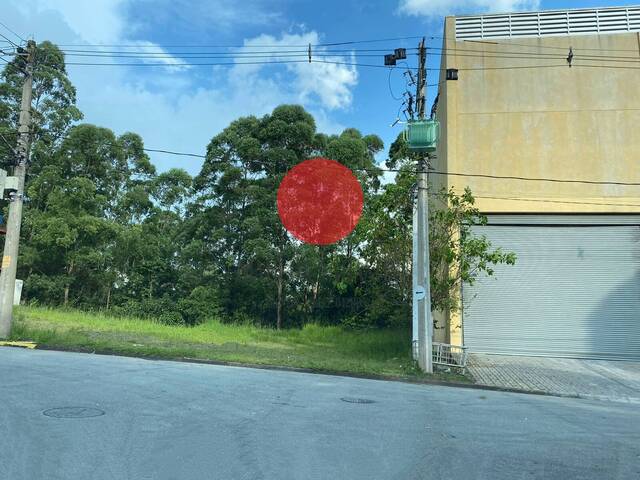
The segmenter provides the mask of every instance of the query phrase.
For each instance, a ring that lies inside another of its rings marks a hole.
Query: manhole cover
[[[100,416],[105,414],[104,411],[99,409],[86,407],[62,407],[58,408],[54,408],[43,411],[43,415],[55,418],[82,418],[95,417]]]
[[[375,403],[375,401],[370,399],[353,397],[342,397],[341,399],[343,402],[361,404],[370,404]]]

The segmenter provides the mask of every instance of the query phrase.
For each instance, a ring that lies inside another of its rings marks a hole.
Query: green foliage
[[[432,212],[430,220],[430,252],[432,305],[436,309],[454,311],[460,308],[459,295],[454,294],[464,283],[473,284],[480,274],[493,275],[493,266],[500,264],[515,265],[516,257],[513,252],[506,252],[499,248],[492,248],[491,243],[483,236],[474,236],[471,229],[472,225],[485,225],[487,220],[474,205],[474,198],[469,188],[465,188],[463,195],[456,195],[453,190],[438,192],[439,199],[448,207],[436,209]]]
[[[164,325],[184,325],[185,323],[184,317],[180,313],[176,311],[170,311],[161,313],[157,318],[156,316],[158,322]]]
[[[218,293],[216,289],[210,287],[198,286],[192,291],[188,297],[179,300],[178,305],[178,309],[187,324],[193,325],[201,323],[207,320],[218,319],[221,311],[219,305]]]
[[[387,166],[400,170],[394,181],[383,185],[376,158],[384,148],[381,138],[350,128],[332,136],[318,132],[314,118],[299,105],[282,105],[262,117],[240,117],[211,139],[201,171],[193,180],[182,168],[158,173],[145,152],[142,139],[134,133],[115,134],[107,128],[78,123],[82,116],[75,104],[75,89],[66,75],[63,53],[51,42],[40,43],[35,66],[31,161],[27,181],[18,277],[26,280],[23,297],[27,303],[105,311],[119,317],[147,318],[168,325],[188,325],[195,329],[214,321],[257,327],[343,326],[351,330],[406,329],[410,323],[412,223],[416,155],[410,153],[400,137],[391,147]],[[336,244],[325,246],[304,245],[285,231],[276,212],[276,189],[287,171],[300,162],[317,156],[328,157],[354,170],[364,192],[364,210],[359,224],[351,234]],[[479,274],[491,274],[493,264],[515,262],[513,255],[492,248],[486,240],[472,236],[469,226],[483,221],[469,191],[461,196],[445,191],[440,198],[450,207],[432,212],[432,292],[436,308],[458,308],[453,293],[459,282],[473,282]],[[4,69],[0,78],[0,129],[17,129],[22,76],[20,58],[16,57]],[[7,167],[12,161],[12,152],[0,141],[0,159]]]
[[[139,300],[129,300],[123,305],[114,309],[114,313],[119,316],[126,317],[134,317],[160,321],[160,323],[171,324],[185,324],[184,318],[174,302],[169,297],[155,298],[152,297]]]
[[[472,225],[484,225],[488,221],[475,206],[475,200],[469,188],[459,195],[453,190],[435,191],[431,185],[429,194],[430,210],[429,227],[431,290],[432,309],[452,312],[461,308],[459,289],[462,283],[472,283],[481,275],[492,275],[496,264],[515,264],[516,254],[493,247],[485,237],[474,235],[471,229]],[[369,257],[389,272],[389,280],[398,286],[399,300],[406,305],[411,301],[411,256],[413,201],[416,183],[415,167],[417,159],[416,154],[409,152],[405,141],[400,135],[390,149],[390,158],[386,165],[400,170],[394,183],[385,186],[377,205],[376,225],[371,230],[371,242],[364,251]]]
[[[409,349],[410,337],[406,329],[378,331],[351,331],[338,327],[309,324],[302,328],[277,331],[250,325],[227,324],[211,321],[189,328],[130,317],[114,317],[101,313],[90,313],[67,309],[20,307],[16,313],[12,339],[31,339],[44,346],[162,358],[188,358],[270,365],[282,365],[325,371],[416,377],[420,375],[414,368]],[[463,376],[455,380],[466,380]]]
[[[317,133],[313,118],[299,106],[283,105],[262,118],[246,117],[237,120],[211,141],[201,173],[194,181],[196,199],[188,208],[192,215],[187,221],[189,231],[193,232],[186,247],[195,269],[214,277],[221,283],[221,305],[230,318],[257,319],[262,324],[276,327],[301,325],[312,320],[335,323],[346,313],[353,312],[353,308],[335,305],[335,298],[353,289],[354,271],[357,265],[356,246],[361,240],[356,232],[335,246],[321,248],[302,245],[284,230],[275,209],[277,187],[287,170],[302,161],[313,156],[326,156],[353,168],[365,167],[374,173],[358,173],[366,195],[372,195],[379,184],[373,156],[382,148],[382,141],[376,136],[362,136],[356,129],[348,129],[339,135],[328,136]],[[216,270],[211,272],[211,265],[216,265]]]

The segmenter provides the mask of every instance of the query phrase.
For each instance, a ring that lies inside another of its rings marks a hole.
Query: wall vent
[[[473,16],[460,16],[455,18],[456,34],[456,39],[473,39],[527,37],[562,35],[583,35],[605,33],[614,33],[640,31],[640,6],[591,9],[555,10],[535,12],[520,12],[504,14],[493,14]]]

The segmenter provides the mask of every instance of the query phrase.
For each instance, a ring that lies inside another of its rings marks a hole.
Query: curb
[[[96,350],[85,348],[78,348],[58,347],[43,345],[38,345],[34,348],[39,350],[78,353],[109,356],[117,356],[152,361],[162,361],[223,366],[238,368],[248,368],[264,370],[279,371],[341,377],[394,382],[421,385],[429,385],[487,391],[567,398],[590,400],[594,399],[576,394],[565,394],[533,390],[527,390],[474,383],[457,382],[422,378],[415,378],[391,375],[367,374],[319,369],[262,364],[258,364],[217,360],[210,360],[187,357],[171,358],[156,356],[142,356],[106,350]]]

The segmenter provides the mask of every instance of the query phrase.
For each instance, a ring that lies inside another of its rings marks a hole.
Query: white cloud
[[[287,62],[294,61],[298,63],[285,63],[289,78],[281,79],[286,83],[290,83],[293,91],[300,103],[307,103],[317,101],[323,108],[338,109],[349,107],[353,101],[351,89],[357,84],[358,76],[356,67],[344,64],[353,63],[353,58],[331,55],[326,52],[326,48],[313,46],[319,43],[319,36],[317,32],[312,31],[301,34],[293,34],[283,33],[279,39],[269,35],[263,35],[244,41],[245,47],[238,52],[272,52],[279,50],[286,52],[279,55],[275,53],[266,53],[263,60]],[[234,78],[256,75],[265,70],[267,65],[237,65],[231,73]],[[308,63],[307,48],[308,44],[312,44],[312,63]]]
[[[162,63],[168,65],[167,69],[174,71],[186,70],[189,67],[187,62],[181,58],[174,56],[156,44],[148,41],[134,41],[132,42],[128,42],[128,47],[123,51],[133,51],[144,52],[144,56],[129,59],[127,60],[132,62],[153,63]],[[99,49],[105,51],[109,51],[108,47]],[[109,61],[107,56],[107,62]]]
[[[354,67],[328,64],[236,65],[231,67],[213,66],[185,68],[181,59],[149,57],[138,61],[167,63],[168,68],[95,66],[68,65],[69,76],[77,89],[78,106],[85,115],[84,121],[113,129],[118,135],[130,130],[140,134],[148,147],[198,153],[204,153],[209,140],[236,118],[246,115],[264,115],[281,103],[302,103],[316,118],[319,130],[335,134],[343,127],[333,120],[332,113],[337,109],[350,107],[352,100],[352,88],[357,84],[357,73]],[[101,0],[89,2],[70,1],[34,0],[33,8],[25,9],[21,0],[10,0],[3,11],[3,21],[23,35],[34,31],[37,42],[47,39],[59,44],[126,44],[158,54],[167,54],[158,45],[147,41],[132,41],[124,27],[131,22],[125,17],[124,0]],[[254,45],[269,42],[274,45],[318,43],[319,33],[307,32],[299,35],[283,34],[278,37],[261,35],[244,42],[246,50]],[[192,174],[198,173],[202,162],[196,159],[156,154],[149,154],[160,170],[175,167],[185,168]],[[68,61],[80,62],[82,57],[67,57]],[[124,60],[119,58],[96,61],[112,62]],[[328,60],[345,61],[343,56]],[[85,6],[74,10],[80,4]]]
[[[65,23],[78,37],[89,43],[110,43],[121,37],[123,29],[123,22],[119,14],[125,0],[92,0],[88,1],[68,0],[33,0],[29,2],[20,2],[14,1],[10,3],[20,5],[23,14],[55,16],[61,16]],[[36,33],[39,37],[42,33],[40,29]],[[28,10],[25,3],[29,3]]]
[[[435,17],[447,15],[464,13],[467,14],[475,14],[493,12],[505,12],[525,10],[537,10],[540,6],[540,0],[400,0],[399,7],[400,13],[414,16]]]

